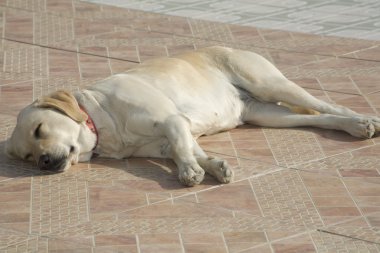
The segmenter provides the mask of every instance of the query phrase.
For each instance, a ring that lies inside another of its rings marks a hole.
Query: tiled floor
[[[235,169],[236,177],[233,183],[221,186],[209,176],[200,186],[185,189],[177,182],[176,169],[171,160],[139,159],[118,160],[94,159],[89,163],[81,164],[62,174],[50,174],[36,171],[33,164],[10,160],[0,151],[0,252],[208,252],[380,252],[380,139],[360,140],[339,132],[307,128],[289,129],[271,129],[246,126],[235,130],[199,139],[201,146],[210,153],[225,157]],[[0,149],[15,125],[15,117],[20,109],[40,96],[61,88],[76,90],[114,73],[122,72],[148,58],[168,55],[209,45],[224,45],[256,51],[277,65],[287,76],[321,99],[347,106],[362,113],[380,115],[380,42],[313,35],[232,25],[98,5],[72,0],[0,0],[0,26],[2,37],[0,48]]]
[[[300,32],[367,39],[380,40],[380,1],[376,0],[262,0],[234,0],[232,1],[224,0],[129,0],[84,0],[88,2],[99,3],[159,13],[187,17],[191,17],[211,21],[216,21],[228,23],[265,28],[278,29]]]

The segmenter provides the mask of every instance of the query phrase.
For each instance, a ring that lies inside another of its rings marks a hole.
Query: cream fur
[[[124,158],[132,156],[141,157],[157,157],[172,158],[178,166],[180,182],[190,186],[201,182],[205,171],[226,184],[232,180],[233,172],[226,162],[218,158],[208,157],[197,143],[196,138],[202,135],[208,135],[234,128],[239,125],[246,123],[269,127],[286,127],[309,126],[342,130],[354,136],[362,138],[370,138],[380,130],[380,119],[358,114],[345,107],[329,104],[312,96],[303,89],[285,78],[282,73],[268,61],[255,53],[220,47],[211,47],[173,57],[148,61],[125,73],[112,76],[82,91],[74,93],[76,100],[87,111],[94,121],[99,133],[99,144],[93,152],[95,137],[84,123],[76,122],[62,113],[46,108],[41,108],[31,105],[20,113],[16,128],[7,145],[8,153],[20,158],[28,158],[37,162],[41,168],[49,168],[46,158],[41,156],[48,154],[55,163],[53,167],[61,171],[80,161],[87,161],[95,151],[103,157]],[[311,113],[319,112],[321,115],[301,115],[291,111],[288,107],[302,108]],[[39,131],[40,138],[36,138],[35,130],[41,124]],[[59,159],[64,159],[64,165],[59,165]],[[279,105],[281,101],[286,107]]]

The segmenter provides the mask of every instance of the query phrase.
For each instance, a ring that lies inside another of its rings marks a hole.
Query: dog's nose
[[[63,157],[61,158],[55,158],[51,156],[48,154],[45,154],[41,155],[38,162],[38,166],[41,170],[60,171],[64,168],[65,163],[65,159]]]
[[[49,167],[49,165],[51,162],[50,156],[47,154],[42,155],[40,156],[38,164],[40,168],[45,168]]]

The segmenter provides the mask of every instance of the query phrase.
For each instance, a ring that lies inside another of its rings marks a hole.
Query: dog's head
[[[58,91],[48,96],[38,99],[21,111],[18,116],[17,120],[17,124],[12,135],[6,144],[6,153],[11,157],[32,161],[36,161],[39,168],[58,172],[66,170],[73,164],[77,163],[80,153],[84,151],[80,141],[83,136],[83,122],[87,119],[87,115],[81,110],[75,98],[71,93],[64,91]]]

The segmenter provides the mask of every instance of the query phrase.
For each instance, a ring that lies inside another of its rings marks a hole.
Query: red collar
[[[80,108],[87,116],[86,124],[89,129],[96,135],[96,142],[94,147],[93,150],[97,147],[98,143],[98,132],[96,127],[92,119],[86,111],[81,105]]]

